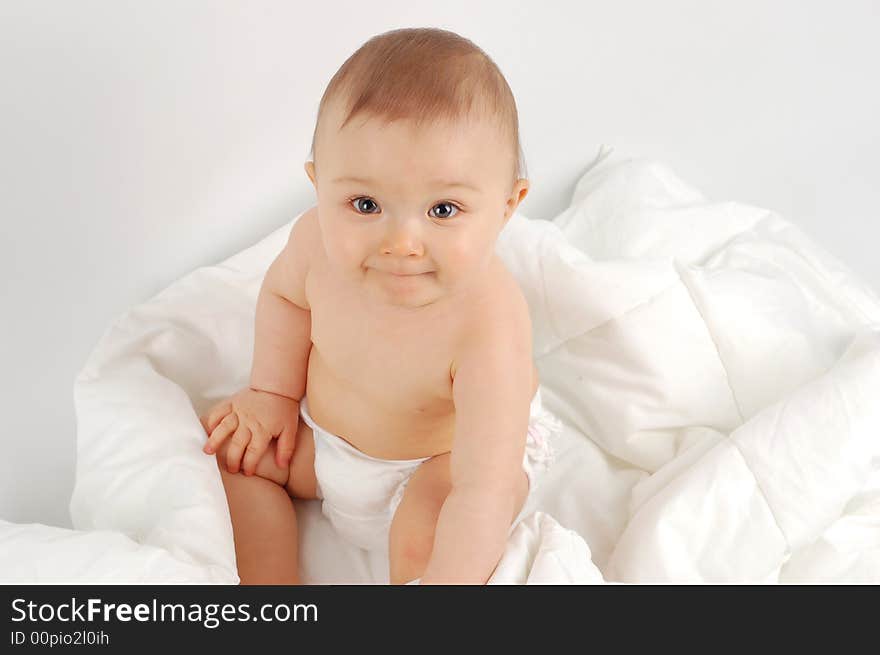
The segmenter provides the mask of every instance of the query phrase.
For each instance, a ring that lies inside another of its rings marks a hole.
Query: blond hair
[[[328,105],[335,100],[345,100],[347,113],[340,130],[359,114],[386,120],[411,119],[419,126],[445,120],[453,121],[474,115],[492,118],[509,139],[514,162],[513,180],[526,177],[526,166],[519,137],[518,114],[514,97],[501,71],[488,55],[471,41],[453,32],[437,28],[401,28],[373,36],[345,61],[329,82],[320,101],[309,157],[314,160],[318,127]]]

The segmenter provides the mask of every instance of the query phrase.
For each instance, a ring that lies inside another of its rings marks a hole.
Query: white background
[[[0,334],[2,445],[0,464],[0,518],[70,527],[67,505],[74,481],[76,423],[72,395],[73,380],[94,345],[115,317],[195,268],[216,262],[249,246],[315,202],[304,169],[320,96],[337,67],[370,36],[398,27],[434,26],[453,30],[477,42],[499,65],[517,98],[523,143],[532,190],[519,209],[530,218],[552,218],[567,205],[574,183],[605,142],[618,154],[659,159],[713,200],[734,200],[775,210],[791,220],[878,289],[880,285],[877,216],[880,199],[880,84],[880,6],[876,1],[808,2],[755,0],[640,2],[504,2],[384,0],[380,2],[244,2],[0,1]]]

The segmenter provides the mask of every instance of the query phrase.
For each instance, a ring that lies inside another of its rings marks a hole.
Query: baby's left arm
[[[503,554],[511,524],[515,516],[518,486],[524,476],[522,467],[532,393],[532,363],[531,331],[527,307],[520,307],[512,315],[501,317],[495,328],[485,328],[472,338],[458,358],[453,381],[453,396],[456,414],[454,439],[451,456],[451,473],[452,487],[438,517],[432,554],[421,580],[421,584],[485,584]]]

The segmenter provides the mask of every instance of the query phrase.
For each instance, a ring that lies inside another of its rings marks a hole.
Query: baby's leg
[[[218,463],[229,507],[233,531],[237,569],[242,585],[273,584],[299,584],[297,565],[298,535],[295,510],[292,501],[284,487],[270,480],[257,476],[246,476],[241,473],[230,474],[226,470],[225,463]]]
[[[272,441],[258,463],[254,476],[247,476],[240,472],[231,475],[226,469],[226,453],[228,441],[221,446],[216,456],[228,502],[233,530],[238,571],[242,584],[298,584],[298,533],[295,509],[290,497],[315,498],[314,446],[311,428],[302,421],[299,426],[294,453],[289,468],[279,468],[275,463],[276,441]]]

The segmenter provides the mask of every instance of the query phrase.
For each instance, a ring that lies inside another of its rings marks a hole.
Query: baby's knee
[[[410,568],[424,568],[427,564],[433,551],[434,539],[434,532],[429,534],[423,533],[410,534],[406,536],[403,541],[400,551],[400,556],[404,562],[408,564]]]
[[[266,450],[262,455],[258,462],[253,475],[247,477],[258,477],[266,479],[286,488],[290,475],[290,471],[289,467],[278,467],[275,461],[275,451],[276,445],[274,441],[269,444]],[[222,474],[229,475],[236,475],[229,472],[227,457],[228,442],[224,442],[218,450],[215,457]],[[237,474],[245,475],[241,465]]]
[[[255,475],[268,479],[286,488],[291,476],[290,472],[291,468],[290,464],[283,466],[277,466],[276,457],[277,442],[272,440],[258,462],[255,471]]]
[[[434,540],[434,532],[428,533],[415,531],[407,534],[397,534],[397,543],[392,543],[389,553],[390,557],[390,584],[403,584],[421,576],[427,567],[433,550]]]

